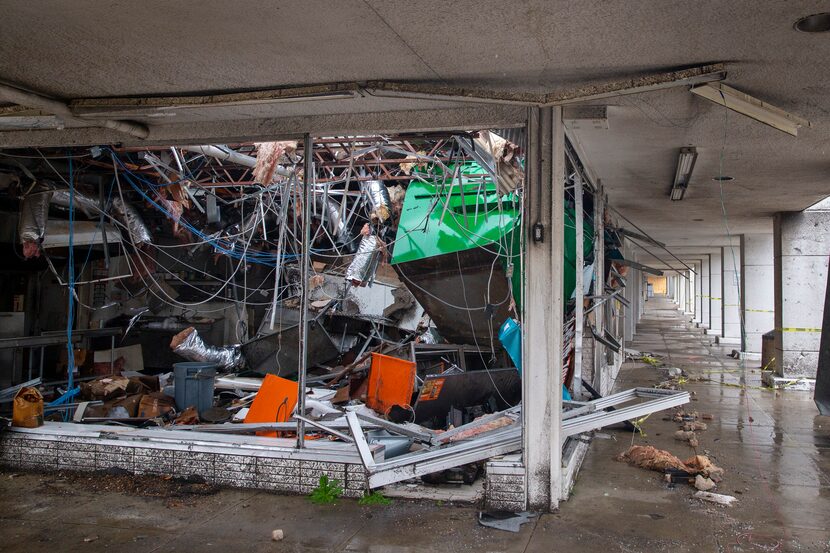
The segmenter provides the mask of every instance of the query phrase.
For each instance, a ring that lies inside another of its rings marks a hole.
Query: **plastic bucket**
[[[173,364],[174,372],[174,395],[176,407],[179,412],[193,405],[200,414],[213,406],[213,398],[217,365],[212,363],[198,362],[181,362]]]

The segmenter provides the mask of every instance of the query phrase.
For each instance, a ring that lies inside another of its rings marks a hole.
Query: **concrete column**
[[[528,177],[527,196],[528,206],[525,229],[526,255],[525,293],[523,331],[523,456],[527,478],[527,506],[529,510],[548,511],[557,508],[561,494],[561,424],[562,394],[563,260],[564,190],[565,168],[562,111],[560,107],[549,108],[529,108],[528,135]],[[539,224],[543,230],[541,242],[534,241],[534,229]]]
[[[702,256],[701,267],[701,323],[699,326],[707,329],[711,327],[711,321],[710,314],[711,310],[710,291],[710,257],[708,254]]]
[[[703,322],[701,302],[701,293],[702,295],[700,284],[702,280],[701,277],[701,265],[700,261],[692,261],[692,268],[696,271],[692,276],[692,308],[693,314],[692,321],[697,324]]]
[[[775,325],[774,309],[775,303],[773,234],[753,234],[741,235],[740,247],[741,261],[740,274],[742,295],[741,299],[744,324],[744,334],[741,351],[750,357],[760,359],[762,340],[762,335],[774,329]]]
[[[698,324],[703,324],[703,289],[702,285],[703,281],[703,268],[702,261],[698,261],[693,265],[697,273],[695,277],[694,285],[695,297],[694,299],[695,303],[695,313],[694,322]]]
[[[721,248],[721,257],[723,262],[722,275],[722,331],[718,340],[719,344],[740,346],[742,342],[741,337],[741,332],[740,271],[740,246],[726,246]]]
[[[641,300],[640,305],[640,311],[638,319],[638,324],[645,312],[647,305],[647,298],[648,294],[647,281],[646,275],[640,271],[638,271],[640,277],[638,282],[640,286],[640,296]]]
[[[604,235],[605,197],[601,182],[599,178],[595,184],[596,188],[594,196],[594,279],[594,295],[599,296],[605,294],[605,246]],[[602,390],[606,364],[605,347],[600,343],[592,339],[594,350],[594,389]],[[605,314],[607,309],[605,304],[593,311],[597,329],[601,334],[606,326]]]
[[[693,315],[694,311],[694,274],[688,270],[685,273],[686,277],[684,280],[685,291],[684,298],[685,296],[684,313],[687,315]]]
[[[799,377],[815,378],[818,362],[823,312],[823,303],[828,271],[828,254],[830,250],[830,211],[807,211],[803,212],[781,212],[776,214],[774,221],[775,343],[775,376],[789,379]]]
[[[722,257],[720,251],[718,251],[709,255],[710,263],[710,327],[706,334],[711,334],[717,336],[721,335],[723,322],[722,311],[723,296],[722,291]]]
[[[634,328],[636,321],[636,315],[638,307],[636,301],[636,276],[635,271],[630,271],[627,276],[627,285],[624,291],[624,296],[629,303],[629,307],[625,309],[624,314],[623,332],[625,341],[629,342],[633,340]]]

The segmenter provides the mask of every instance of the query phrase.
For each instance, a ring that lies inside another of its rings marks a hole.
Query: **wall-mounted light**
[[[670,200],[675,201],[682,200],[690,181],[691,175],[698,155],[695,147],[685,147],[680,149],[678,157],[676,171],[670,194]]]

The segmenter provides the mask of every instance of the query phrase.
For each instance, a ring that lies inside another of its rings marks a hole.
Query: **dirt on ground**
[[[135,496],[162,499],[166,501],[167,506],[177,506],[192,502],[200,496],[213,495],[219,491],[220,487],[210,484],[199,478],[180,479],[169,476],[150,475],[144,476],[134,475],[127,472],[115,469],[116,470],[87,472],[61,471],[54,473],[44,473],[37,491],[45,494],[63,496],[73,495],[77,490],[82,490],[97,493],[103,492],[118,493]]]

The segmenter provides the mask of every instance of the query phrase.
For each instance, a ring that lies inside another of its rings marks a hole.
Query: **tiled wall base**
[[[525,469],[518,455],[512,455],[486,462],[485,498],[485,508],[488,509],[518,512],[525,510]]]
[[[135,442],[119,445],[97,438],[54,435],[48,436],[11,432],[4,432],[0,437],[0,464],[12,468],[48,471],[67,470],[96,470],[121,469],[134,474],[169,475],[176,477],[201,477],[208,483],[231,487],[265,489],[285,493],[308,494],[317,486],[321,475],[327,474],[329,478],[339,480],[345,497],[361,497],[367,484],[365,469],[361,464],[292,459],[262,450],[242,455],[234,454],[226,448],[216,448],[217,452],[195,451],[186,443],[179,449],[169,446],[161,448]]]

